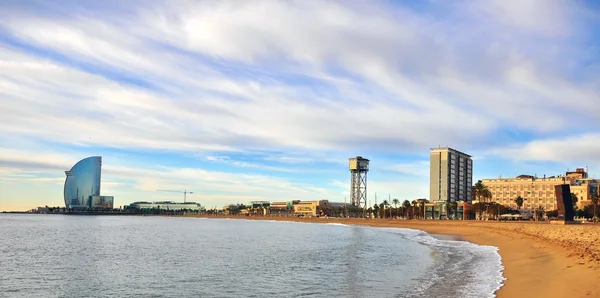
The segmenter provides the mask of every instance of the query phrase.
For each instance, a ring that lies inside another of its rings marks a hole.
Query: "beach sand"
[[[418,229],[433,234],[446,235],[456,240],[463,240],[482,245],[498,246],[504,268],[504,286],[496,293],[498,298],[509,297],[600,297],[600,288],[596,284],[600,276],[600,247],[596,244],[600,237],[600,225],[585,224],[581,225],[552,225],[545,223],[536,223],[457,221],[390,220],[378,219],[367,219],[264,217],[233,216],[229,218],[261,220],[289,220],[305,222],[338,223],[365,225],[379,227],[392,227]]]

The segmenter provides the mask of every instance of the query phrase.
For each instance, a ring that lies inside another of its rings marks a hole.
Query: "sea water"
[[[165,217],[33,215],[0,214],[0,296],[5,297],[492,297],[503,281],[501,259],[495,247],[477,245],[463,241],[438,240],[423,232],[409,229],[379,228],[339,224],[321,224],[286,222]]]

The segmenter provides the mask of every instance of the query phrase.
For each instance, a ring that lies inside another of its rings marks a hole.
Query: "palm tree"
[[[412,212],[413,218],[416,218],[415,212],[415,208],[418,204],[418,202],[416,200],[412,200],[411,202],[412,208]]]
[[[573,206],[573,207],[574,212],[577,208],[578,197],[577,196],[575,193],[571,193],[571,199]]]
[[[539,220],[541,220],[544,214],[544,212],[545,212],[543,207],[541,206],[539,206],[535,211],[536,215],[536,219]]]
[[[409,209],[411,205],[409,201],[408,200],[404,200],[402,204],[402,206],[404,210],[405,215],[404,215],[406,219],[406,214]]]
[[[593,211],[593,220],[595,224],[597,220],[597,207],[599,203],[600,199],[598,192],[593,192],[590,198],[592,202],[594,208]]]
[[[521,206],[522,208],[523,204],[524,201],[522,197],[518,196],[518,197],[514,199],[514,201],[517,205],[519,212],[521,211]]]
[[[394,198],[392,202],[393,202],[395,210],[396,210],[395,212],[396,216],[396,218],[398,213],[397,210],[397,205],[401,202],[396,198]]]
[[[423,216],[421,217],[425,218],[425,214],[424,216],[425,210],[425,204],[429,202],[428,200],[422,200],[420,204],[419,209],[420,216]]]
[[[457,218],[456,217],[456,215],[458,204],[456,201],[451,201],[448,205],[449,210],[451,210],[454,214],[453,219]],[[449,218],[450,213],[448,211],[447,213]]]
[[[384,219],[386,216],[386,211],[385,213],[386,208],[390,205],[388,201],[386,200],[384,200],[383,203],[383,215]]]
[[[476,199],[480,202],[485,204],[486,200],[492,197],[490,192],[487,186],[483,184],[481,180],[480,180],[474,185],[472,193],[472,197]],[[482,214],[483,210],[482,208],[479,212],[479,217],[481,221],[482,218]]]

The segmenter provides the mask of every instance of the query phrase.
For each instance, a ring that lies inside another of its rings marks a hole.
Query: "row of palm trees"
[[[399,199],[395,198],[395,199],[389,201],[385,200],[380,204],[376,204],[368,209],[369,213],[382,218],[395,218],[399,217],[408,218],[422,218],[424,212],[425,204],[429,202],[428,200],[405,200],[401,202]]]

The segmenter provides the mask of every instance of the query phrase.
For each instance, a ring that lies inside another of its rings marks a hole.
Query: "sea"
[[[444,240],[414,229],[365,227],[356,225],[247,220],[141,216],[97,216],[0,214],[0,297],[495,297],[494,293],[503,283],[501,258],[496,247],[478,245],[464,241]]]

